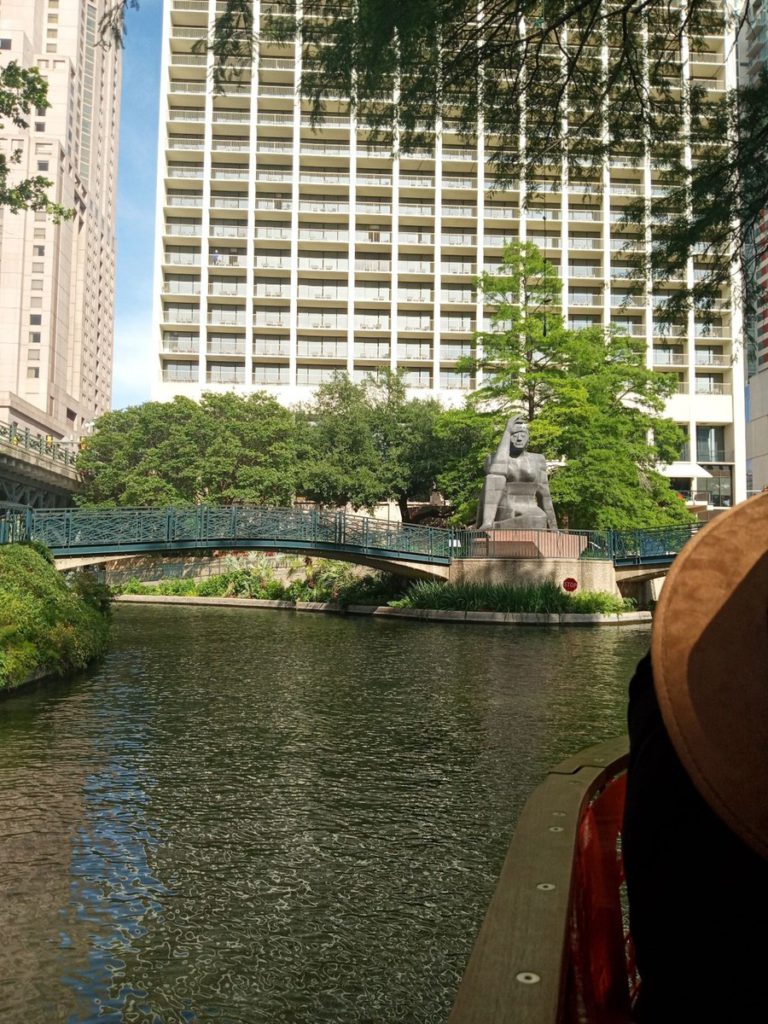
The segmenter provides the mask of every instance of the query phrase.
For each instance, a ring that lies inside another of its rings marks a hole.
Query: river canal
[[[0,701],[0,1020],[5,1024],[198,1024],[441,1024],[445,1019],[523,801],[549,766],[566,754],[623,731],[628,675],[649,641],[647,628],[549,629],[429,624],[223,608],[124,606],[116,608],[113,647],[104,663],[73,681],[36,687]]]

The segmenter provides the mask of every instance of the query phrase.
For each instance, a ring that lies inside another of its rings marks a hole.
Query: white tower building
[[[742,314],[725,290],[713,321],[706,325],[691,314],[685,329],[669,331],[653,314],[667,292],[652,293],[632,278],[631,251],[645,244],[642,230],[635,233],[620,223],[626,204],[661,187],[652,160],[618,159],[597,179],[570,180],[557,166],[535,183],[538,195],[526,209],[520,190],[495,191],[487,160],[493,138],[466,145],[447,113],[429,149],[393,158],[387,146],[372,142],[343,97],[330,96],[317,129],[310,124],[310,107],[298,96],[302,49],[278,47],[261,30],[281,4],[254,0],[255,27],[262,40],[256,63],[220,95],[211,89],[212,56],[193,53],[194,43],[210,32],[217,12],[215,0],[165,0],[157,212],[154,398],[163,399],[223,388],[267,390],[288,404],[309,398],[313,387],[342,369],[358,379],[383,367],[402,369],[412,392],[456,404],[477,382],[457,369],[457,360],[470,353],[487,314],[474,286],[475,274],[498,266],[504,243],[517,239],[534,241],[557,266],[564,283],[563,312],[571,327],[613,323],[646,340],[648,365],[678,377],[678,389],[667,410],[689,435],[689,449],[667,471],[681,491],[699,494],[721,507],[745,495]],[[707,37],[699,51],[683,48],[680,74],[720,92],[735,83],[736,59],[721,35]],[[704,254],[688,263],[689,284],[706,268]]]

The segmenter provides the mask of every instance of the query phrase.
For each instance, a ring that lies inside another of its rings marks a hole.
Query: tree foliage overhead
[[[50,107],[47,90],[49,85],[37,68],[23,68],[15,60],[0,68],[0,130],[4,129],[7,121],[22,130],[28,128],[31,109]],[[41,175],[14,180],[13,168],[20,163],[22,154],[21,150],[16,150],[7,155],[0,152],[0,207],[4,207],[15,213],[26,210],[45,211],[56,219],[68,219],[73,214],[62,206],[49,200],[47,191],[54,183]]]
[[[501,188],[525,182],[524,202],[530,201],[544,177],[557,179],[564,156],[571,181],[594,177],[595,169],[611,156],[640,159],[651,153],[667,191],[628,207],[627,221],[642,224],[652,216],[653,245],[638,261],[648,279],[678,281],[692,252],[709,257],[707,273],[677,287],[668,307],[668,319],[677,319],[691,303],[711,309],[740,260],[749,300],[756,298],[754,270],[768,249],[768,232],[759,230],[768,201],[768,76],[758,73],[738,91],[708,91],[706,82],[692,78],[683,59],[687,50],[707,50],[707,36],[731,33],[744,40],[762,15],[751,1],[732,7],[707,0],[503,0],[306,0],[283,0],[263,9],[259,34],[292,46],[297,34],[303,50],[301,89],[319,119],[329,96],[348,98],[362,126],[403,152],[433,145],[436,121],[472,140],[481,129],[488,142],[486,153]],[[220,0],[212,33],[197,46],[213,51],[213,85],[220,89],[251,65],[259,49],[252,0]],[[102,34],[124,42],[126,10],[139,6],[139,0],[115,0],[102,20]]]

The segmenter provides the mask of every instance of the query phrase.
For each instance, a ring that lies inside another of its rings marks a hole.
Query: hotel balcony
[[[254,364],[252,372],[252,383],[255,385],[288,385],[290,378],[290,371],[288,366],[266,365],[258,366]]]
[[[253,357],[259,357],[280,358],[289,356],[290,350],[290,338],[276,335],[253,339]]]

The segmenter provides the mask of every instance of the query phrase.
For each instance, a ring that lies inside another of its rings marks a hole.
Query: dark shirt
[[[728,828],[701,797],[679,761],[664,726],[654,691],[650,655],[642,659],[630,684],[629,713],[630,757],[622,843],[630,910],[630,922],[642,984],[636,1018],[646,1024],[722,1022],[768,1022],[768,864]]]

